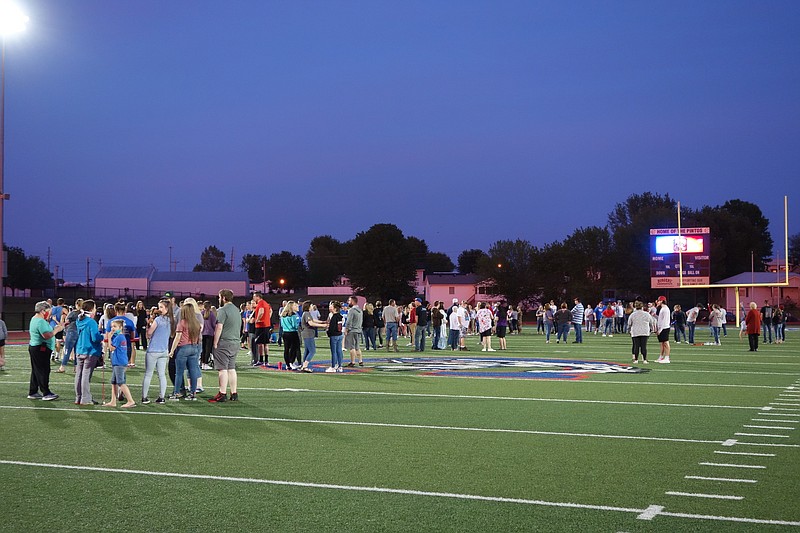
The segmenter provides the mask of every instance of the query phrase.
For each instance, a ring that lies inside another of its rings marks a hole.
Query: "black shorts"
[[[659,342],[665,342],[669,341],[671,328],[666,328],[658,334],[658,338],[657,336]]]
[[[492,330],[491,328],[479,333],[481,338],[482,339],[486,337],[490,337],[492,334]]]
[[[55,333],[54,337],[59,340],[62,340],[64,336],[63,331],[62,329],[62,331]]]
[[[5,346],[6,342],[6,341],[7,340],[3,339],[1,340],[0,341],[0,347]]]
[[[507,326],[498,326],[500,325],[496,326],[496,336],[499,338],[505,338],[506,336],[506,332]]]
[[[269,342],[271,328],[255,328],[254,341],[257,344],[268,344]]]

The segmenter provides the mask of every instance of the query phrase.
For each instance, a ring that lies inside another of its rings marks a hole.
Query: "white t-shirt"
[[[456,330],[460,330],[463,324],[465,324],[464,315],[464,308],[459,307],[452,311],[449,317],[449,323],[450,329]]]
[[[662,305],[657,313],[657,328],[659,333],[665,330],[670,328],[671,315],[668,305]]]

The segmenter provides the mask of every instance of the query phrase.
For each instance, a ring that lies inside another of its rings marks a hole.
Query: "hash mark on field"
[[[735,435],[738,436],[764,437],[773,438],[789,438],[789,435],[766,434],[754,433],[750,433],[736,432]]]
[[[734,455],[753,456],[768,457],[775,457],[776,454],[767,453],[745,452],[718,451],[713,452],[717,454]]]
[[[655,505],[651,505],[636,517],[637,519],[650,521],[661,512],[664,508],[664,506]]]
[[[665,492],[666,495],[679,496],[694,497],[715,499],[734,500],[743,500],[744,498],[739,496],[723,495],[711,494],[695,493],[691,493],[675,491],[669,491]]]
[[[722,442],[722,446],[732,446],[736,444],[738,442],[737,439],[728,439]]]
[[[772,426],[752,425],[744,425],[742,426],[746,428],[763,429],[779,429],[792,430],[796,429],[794,427],[780,426]]]
[[[720,463],[704,462],[700,462],[699,465],[707,466],[728,467],[736,468],[755,469],[766,469],[766,466],[758,465],[752,465],[732,464]]]
[[[696,476],[692,476],[686,475],[685,479],[701,480],[710,481],[732,482],[749,483],[757,483],[757,480],[746,479],[726,478],[710,477]]]

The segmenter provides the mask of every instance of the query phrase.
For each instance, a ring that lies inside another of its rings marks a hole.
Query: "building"
[[[747,305],[751,302],[756,302],[760,309],[766,300],[770,305],[783,304],[788,307],[792,307],[800,301],[800,274],[789,272],[789,286],[783,286],[777,285],[786,281],[786,272],[782,272],[745,272],[716,282],[711,285],[743,285],[755,283],[768,284],[764,286],[752,287],[745,286],[713,288],[709,289],[709,302],[719,304],[728,311],[735,313],[737,298],[736,291],[738,291],[739,302],[747,309]]]
[[[431,302],[440,301],[450,304],[454,298],[460,301],[466,301],[472,304],[479,302],[492,302],[500,300],[501,296],[487,294],[487,285],[482,278],[476,274],[446,273],[434,273],[426,276],[424,281],[423,292],[425,299]]]
[[[144,297],[159,296],[169,291],[178,298],[191,296],[206,298],[214,296],[222,289],[231,289],[235,296],[247,296],[250,291],[249,279],[246,272],[161,272],[151,266],[143,267],[113,267],[102,267],[95,278],[94,293],[96,297],[126,297],[131,299]]]

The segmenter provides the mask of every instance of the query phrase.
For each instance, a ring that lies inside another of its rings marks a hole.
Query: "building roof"
[[[427,276],[427,280],[430,285],[475,285],[484,279],[477,274],[443,273],[434,273]]]
[[[105,278],[136,278],[140,279],[145,278],[150,278],[155,272],[155,268],[151,266],[141,266],[137,267],[127,266],[103,266],[96,275],[94,279]]]
[[[714,282],[713,284],[735,284],[739,283],[743,284],[758,283],[783,283],[786,279],[784,271],[780,273],[772,272],[744,272],[734,276]],[[800,277],[800,274],[789,272],[789,280]]]
[[[205,282],[209,281],[232,282],[244,282],[249,283],[248,272],[153,272],[152,281],[192,282]]]

